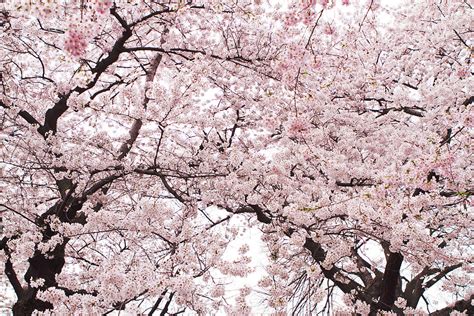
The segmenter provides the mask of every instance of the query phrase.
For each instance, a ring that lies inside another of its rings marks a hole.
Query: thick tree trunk
[[[396,292],[399,285],[400,275],[400,271],[401,265],[403,261],[403,257],[400,253],[396,253],[390,252],[385,269],[379,293],[380,293],[378,302],[372,305],[370,315],[376,315],[379,310],[389,311],[393,309],[394,304],[396,297]]]
[[[65,252],[65,247],[68,241],[67,239],[52,250],[45,254],[38,250],[36,250],[33,256],[28,260],[29,266],[25,274],[25,279],[29,285],[31,281],[35,281],[40,279],[44,280],[44,284],[36,288],[29,286],[23,290],[21,294],[18,298],[12,309],[14,315],[30,315],[35,311],[44,311],[53,308],[52,304],[38,299],[36,296],[39,290],[43,290],[52,287],[57,287],[56,275],[57,275],[61,272],[65,262],[64,256]],[[49,229],[44,234],[44,239],[48,240],[55,234]]]
[[[28,288],[24,293],[22,297],[18,299],[16,303],[14,304],[12,309],[13,315],[18,316],[31,315],[35,311],[44,311],[48,309],[52,309],[53,308],[52,304],[36,299],[36,295],[38,291],[37,289]]]

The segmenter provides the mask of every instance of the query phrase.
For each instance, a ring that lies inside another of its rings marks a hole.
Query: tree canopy
[[[147,1],[66,1],[6,2],[0,12],[0,211],[3,229],[0,239],[1,271],[16,296],[12,306],[14,316],[53,311],[57,315],[127,313],[136,314],[253,314],[247,298],[260,294],[265,311],[284,314],[351,313],[364,315],[421,314],[446,315],[464,312],[473,315],[473,147],[472,4],[459,0],[400,1],[395,7],[376,0],[260,1],[239,0]],[[243,288],[234,303],[226,300],[226,276],[249,276],[252,253],[244,243],[236,260],[223,255],[227,245],[246,229],[259,229],[269,261],[256,289]],[[245,219],[239,227],[229,223],[236,217]]]

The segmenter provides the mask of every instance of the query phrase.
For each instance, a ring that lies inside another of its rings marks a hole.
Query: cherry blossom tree
[[[270,312],[296,314],[339,313],[368,315],[385,314],[473,314],[473,148],[472,5],[467,1],[414,1],[391,7],[377,1],[260,1],[236,0],[179,1],[80,1],[5,3],[0,15],[0,138],[0,209],[3,227],[0,245],[3,274],[17,298],[12,305],[13,315],[53,312],[57,314],[110,314],[116,311],[151,314],[252,314],[247,298],[262,293],[262,308]],[[226,277],[246,277],[251,272],[249,246],[243,244],[235,261],[222,254],[243,229],[259,229],[270,261],[257,289],[243,288],[233,304],[226,299]],[[231,218],[243,217],[245,225],[231,225]]]

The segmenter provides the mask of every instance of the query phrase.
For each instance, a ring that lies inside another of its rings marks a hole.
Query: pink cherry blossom
[[[473,284],[473,125],[471,7],[466,1],[402,1],[396,5],[388,1],[256,1],[250,0],[168,1],[7,1],[0,11],[0,246],[1,300],[12,315],[184,314],[275,315],[351,314],[372,315],[472,314]]]

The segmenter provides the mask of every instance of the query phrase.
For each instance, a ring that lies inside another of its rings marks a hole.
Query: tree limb
[[[474,304],[473,306],[472,302],[474,299],[474,294],[471,294],[467,299],[459,300],[449,306],[446,307],[442,309],[436,311],[429,315],[436,316],[446,316],[450,315],[450,313],[454,311],[463,312],[467,312],[467,315],[474,315]]]

